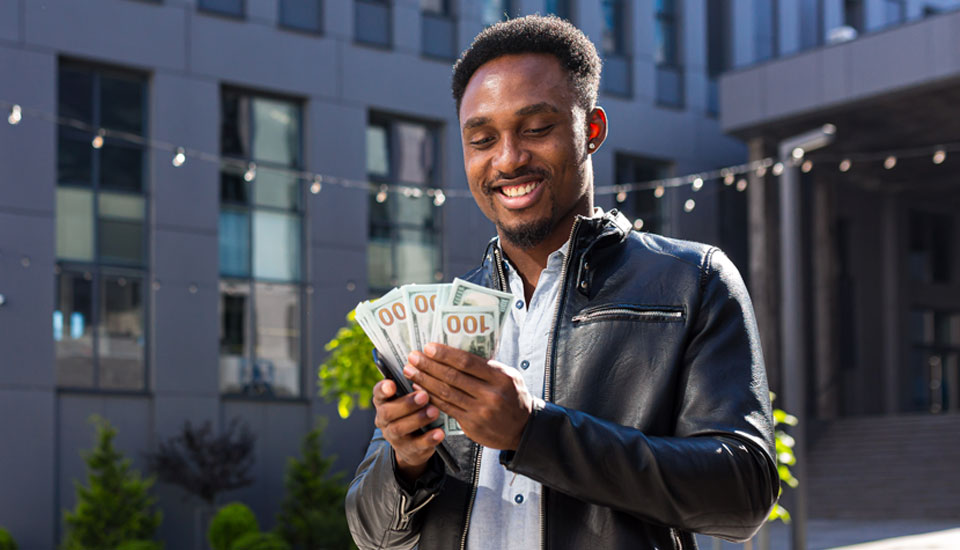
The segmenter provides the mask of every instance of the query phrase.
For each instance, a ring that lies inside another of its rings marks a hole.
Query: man
[[[517,302],[506,321],[496,362],[434,343],[410,355],[404,370],[419,390],[396,400],[394,383],[382,380],[374,389],[377,432],[349,490],[346,510],[354,539],[361,548],[482,549],[576,548],[693,548],[692,531],[741,541],[755,534],[779,494],[769,397],[752,307],[738,271],[717,248],[635,232],[622,214],[594,210],[591,154],[601,146],[607,134],[606,114],[596,103],[601,63],[591,42],[575,27],[554,17],[532,16],[500,23],[483,31],[454,67],[453,91],[457,104],[467,180],[478,206],[498,229],[481,265],[467,280],[513,293]],[[420,433],[442,411],[457,419],[467,436],[449,436],[447,444],[463,469],[458,475],[447,472],[433,450],[445,438],[441,429]]]

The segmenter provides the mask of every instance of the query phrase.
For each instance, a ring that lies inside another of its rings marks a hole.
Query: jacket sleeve
[[[515,453],[502,453],[501,460],[507,468],[575,498],[619,510],[656,523],[736,541],[749,539],[765,521],[779,493],[779,480],[774,454],[771,406],[756,324],[749,296],[737,270],[721,251],[708,251],[703,270],[702,295],[680,365],[677,414],[673,437],[657,437],[547,402],[534,411]]]
[[[348,490],[345,506],[348,523],[354,541],[361,550],[376,549],[411,549],[416,547],[422,522],[422,511],[436,495],[442,486],[445,474],[442,463],[436,455],[431,458],[427,472],[414,484],[402,482],[396,472],[396,465],[393,451],[388,442],[384,439],[380,430],[376,428],[364,459],[360,464]]]

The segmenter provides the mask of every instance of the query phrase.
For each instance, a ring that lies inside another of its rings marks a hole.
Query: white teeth
[[[537,184],[536,182],[532,182],[525,185],[505,187],[501,188],[502,192],[509,197],[517,197],[525,195],[529,193],[536,188]]]

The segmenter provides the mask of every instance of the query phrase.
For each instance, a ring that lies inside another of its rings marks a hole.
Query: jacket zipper
[[[578,323],[601,319],[605,317],[635,317],[642,320],[649,320],[651,321],[662,320],[668,321],[673,320],[681,320],[683,317],[683,313],[680,309],[658,308],[641,309],[633,307],[615,307],[607,309],[594,309],[583,312],[573,317],[571,322]]]
[[[436,497],[437,493],[432,494],[422,503],[409,511],[405,511],[407,504],[407,497],[401,491],[400,516],[397,525],[397,530],[402,530],[406,528],[410,520],[415,513],[422,509]]]
[[[578,217],[573,223],[568,240],[570,244],[562,267],[560,279],[561,283],[560,293],[556,302],[552,324],[553,330],[548,338],[546,360],[544,370],[544,393],[543,398],[545,402],[551,402],[552,386],[551,375],[556,334],[559,328],[558,321],[567,286],[567,272],[575,251],[575,244],[574,237],[582,219]],[[545,518],[546,500],[546,489],[541,485],[540,504],[540,512],[541,550],[546,550],[546,522]]]
[[[474,473],[472,483],[471,495],[469,500],[462,534],[460,544],[460,550],[465,550],[467,540],[467,536],[473,507],[478,488],[479,475],[480,475],[479,469],[481,460],[482,447],[478,443],[474,461]]]

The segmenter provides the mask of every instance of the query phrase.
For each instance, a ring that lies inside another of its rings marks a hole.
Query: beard
[[[541,219],[528,222],[512,227],[508,227],[498,220],[497,225],[500,234],[511,243],[521,249],[530,249],[539,245],[552,234],[557,222],[557,203],[552,201],[551,210],[549,216]]]

